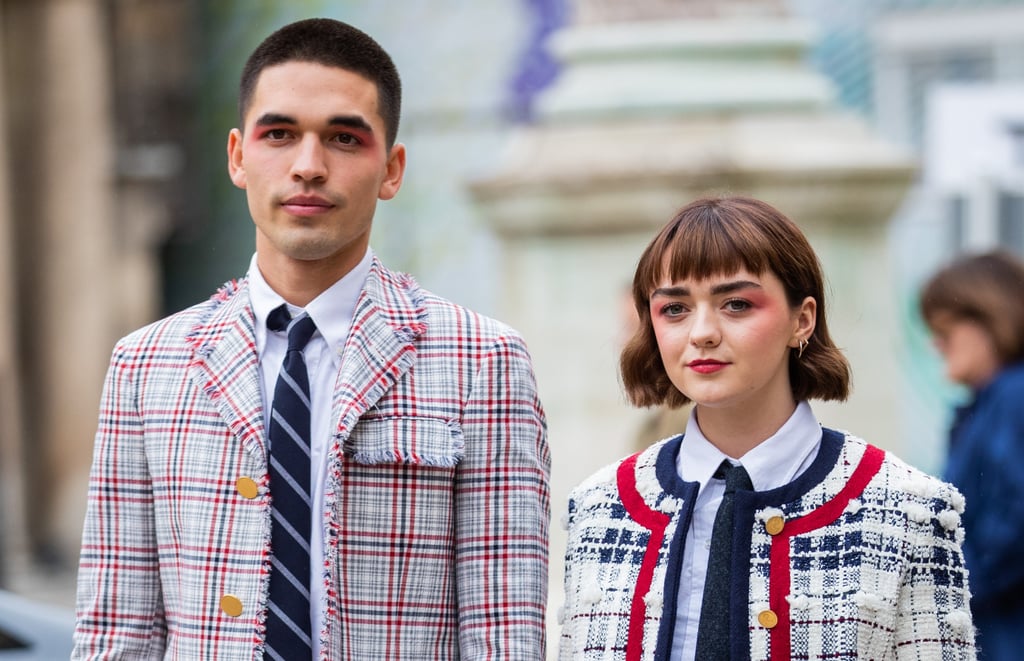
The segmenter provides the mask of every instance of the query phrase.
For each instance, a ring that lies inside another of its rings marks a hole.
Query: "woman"
[[[633,298],[641,323],[620,358],[627,397],[638,406],[694,404],[685,431],[596,473],[573,491],[569,502],[566,595],[560,651],[562,660],[867,659],[974,659],[967,579],[960,551],[962,499],[954,489],[853,436],[820,427],[806,399],[844,400],[849,390],[849,367],[827,330],[822,272],[812,248],[795,224],[766,203],[747,198],[698,199],[680,211],[643,252],[633,281]]]
[[[965,496],[970,507],[962,519],[966,535],[963,550],[973,589],[972,609],[978,632],[979,657],[989,661],[1018,660],[1024,653],[1024,482],[1021,476],[1021,463],[1024,458],[1024,264],[1007,253],[997,252],[962,258],[934,275],[922,291],[921,310],[946,364],[947,378],[970,389],[971,403],[957,410],[951,432],[948,463],[945,475]]]

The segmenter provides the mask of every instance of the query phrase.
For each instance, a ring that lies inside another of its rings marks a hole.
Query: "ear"
[[[246,179],[243,161],[243,152],[242,148],[243,136],[239,128],[233,128],[229,134],[227,144],[228,168],[230,178],[234,185],[241,189],[246,189]]]
[[[794,333],[789,343],[791,347],[798,347],[801,341],[808,340],[813,334],[816,324],[816,317],[817,305],[815,297],[807,296],[796,310],[794,317],[795,325]]]
[[[406,150],[404,145],[400,143],[396,143],[391,149],[387,161],[384,179],[381,183],[378,194],[379,199],[384,200],[390,200],[397,194],[401,186],[403,180],[406,163]]]

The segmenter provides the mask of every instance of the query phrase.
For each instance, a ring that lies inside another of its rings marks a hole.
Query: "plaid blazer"
[[[967,580],[961,549],[963,498],[954,488],[853,437],[825,429],[816,461],[792,483],[766,492],[738,491],[735,498],[735,524],[730,593],[730,658],[734,661],[788,661],[795,659],[902,661],[972,661],[975,653]],[[682,550],[699,484],[680,480],[675,464],[682,436],[676,436],[596,473],[571,493],[567,523],[569,531],[560,661],[665,661],[671,651]]]
[[[333,400],[334,429],[322,522],[325,542],[323,660],[467,659],[540,659],[544,658],[550,463],[545,423],[527,350],[514,330],[421,290],[410,277],[388,271],[376,258],[356,307]],[[262,658],[270,551],[270,504],[265,431],[251,309],[245,280],[230,283],[209,300],[128,335],[114,349],[101,404],[79,570],[74,659],[130,659],[237,660]]]

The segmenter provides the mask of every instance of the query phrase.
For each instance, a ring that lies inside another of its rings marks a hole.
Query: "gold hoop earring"
[[[798,343],[798,359],[802,358],[804,352],[809,343],[807,339],[800,339]]]

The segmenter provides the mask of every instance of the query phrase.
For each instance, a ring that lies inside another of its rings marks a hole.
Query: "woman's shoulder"
[[[964,499],[955,486],[910,464],[892,452],[875,448],[875,452],[882,452],[878,469],[865,490],[865,497],[881,505],[886,505],[904,510],[914,519],[924,523],[938,516],[942,525],[948,529],[955,528],[964,509]],[[844,441],[846,452],[861,455],[874,446],[857,437],[847,434]]]
[[[679,434],[657,442],[639,452],[627,456],[606,465],[594,472],[570,491],[569,497],[571,505],[574,509],[585,507],[596,501],[611,497],[618,499],[619,483],[619,473],[627,463],[645,472],[653,472],[664,448],[668,444],[679,439]]]

